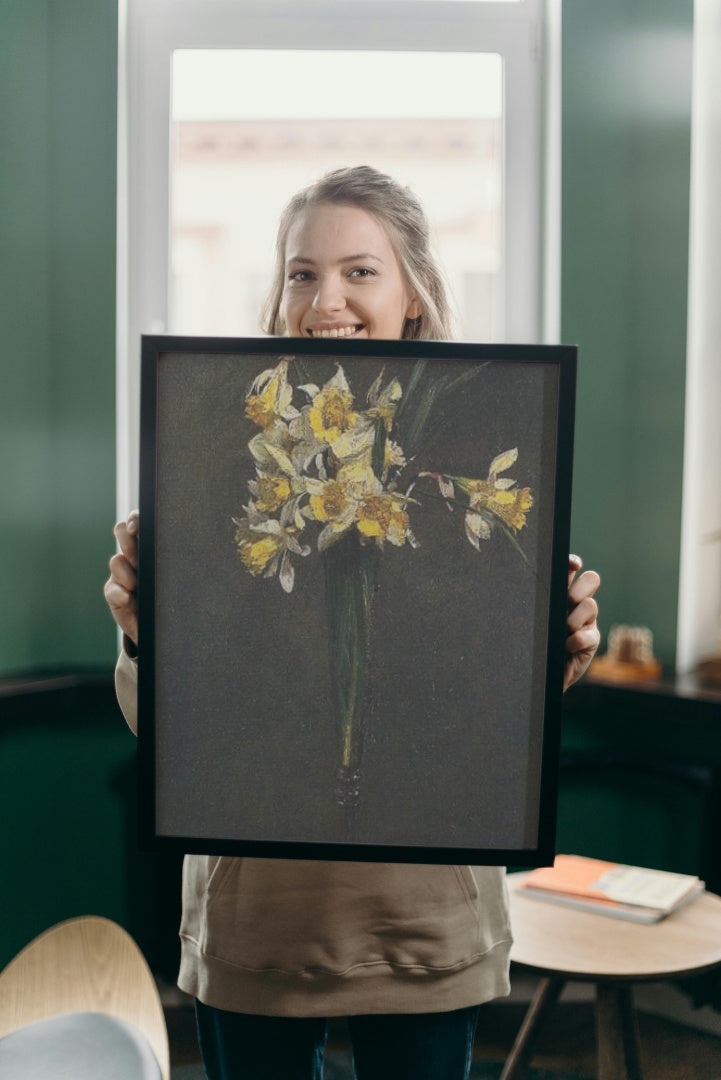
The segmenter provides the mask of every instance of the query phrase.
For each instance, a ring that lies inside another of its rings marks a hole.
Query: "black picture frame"
[[[139,580],[139,712],[140,836],[142,848],[211,854],[312,859],[534,866],[553,862],[565,646],[576,364],[576,347],[331,339],[144,336],[142,341]]]

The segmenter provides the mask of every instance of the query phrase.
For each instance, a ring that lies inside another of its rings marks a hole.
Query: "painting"
[[[563,674],[576,354],[572,347],[423,342],[149,337],[142,339],[139,738],[142,840],[146,846],[204,853],[323,859],[535,865],[552,859]]]

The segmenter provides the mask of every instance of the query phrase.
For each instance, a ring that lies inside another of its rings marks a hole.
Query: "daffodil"
[[[299,474],[291,455],[284,432],[288,433],[284,424],[277,424],[273,428],[259,433],[250,440],[248,447],[256,463],[257,469],[267,474],[282,474],[291,479]]]
[[[424,472],[418,475],[433,477],[438,483],[442,496],[449,501],[449,507],[455,499],[456,487],[469,497],[468,509],[465,516],[465,531],[470,543],[476,548],[480,548],[480,540],[490,539],[493,517],[498,518],[515,533],[526,526],[528,512],[534,504],[530,487],[518,488],[515,480],[498,476],[516,462],[518,455],[517,447],[497,455],[492,461],[486,479],[475,479],[428,472]]]
[[[326,470],[325,458],[331,453],[336,466],[371,455],[375,436],[374,422],[364,417],[353,409],[354,400],[342,368],[338,366],[335,375],[321,388],[314,384],[307,384],[299,387],[311,400],[302,408],[297,418],[289,424],[288,430],[292,445],[289,451],[295,468],[299,473],[305,473],[314,465],[320,475]]]
[[[517,447],[496,456],[491,463],[487,478],[483,480],[472,480],[457,477],[453,478],[457,486],[469,496],[469,504],[472,511],[487,510],[501,520],[515,532],[525,527],[527,513],[533,505],[533,499],[530,487],[518,488],[512,479],[499,477],[499,473],[504,472],[516,462],[518,457]]]
[[[287,592],[291,592],[294,585],[294,569],[289,555],[307,556],[311,550],[309,546],[300,544],[297,538],[304,526],[304,522],[296,506],[286,503],[279,519],[269,518],[259,512],[253,504],[246,508],[246,518],[233,520],[236,526],[235,540],[242,563],[252,575],[267,577],[278,576],[282,588]]]
[[[246,398],[245,415],[258,426],[267,429],[279,420],[289,421],[297,417],[297,411],[292,405],[292,388],[287,379],[288,360],[283,358],[275,368],[265,370],[256,377]]]
[[[370,467],[376,438],[376,423],[364,414],[357,414],[353,426],[341,434],[329,445],[333,458],[338,465],[343,466],[353,463],[364,464]]]
[[[319,534],[317,543],[319,551],[324,551],[344,535],[354,524],[357,513],[357,501],[347,484],[340,480],[332,480],[324,482],[318,482],[319,488],[310,496],[308,512],[312,519],[319,522],[324,526]]]
[[[279,535],[251,528],[247,519],[234,519],[236,526],[235,541],[243,564],[249,572],[255,576],[263,575],[282,550],[282,541]]]
[[[527,520],[527,513],[533,505],[533,497],[529,487],[519,488],[514,488],[502,490],[480,491],[476,496],[471,498],[471,506],[473,510],[486,509],[500,519],[515,532],[525,527]]]
[[[414,547],[418,545],[410,529],[409,517],[405,509],[406,499],[402,496],[387,492],[364,495],[360,500],[358,510],[357,528],[362,537],[375,539],[380,545],[387,541],[396,546],[402,546],[407,542]]]
[[[343,434],[354,427],[359,415],[353,410],[354,398],[342,368],[339,364],[335,374],[320,390],[311,384],[302,388],[311,396],[311,404],[301,411],[307,415],[307,420],[311,430],[320,443],[330,446]]]
[[[288,501],[292,493],[291,483],[287,475],[268,475],[259,471],[257,480],[248,482],[248,487],[254,497],[254,504],[260,512],[267,514],[275,513]]]
[[[365,494],[380,490],[381,486],[370,467],[356,464],[339,468],[336,478],[323,480],[307,479],[306,490],[310,496],[306,516],[325,525],[318,537],[318,547],[322,552],[334,543],[354,525],[358,517],[360,501]]]
[[[352,522],[355,513],[356,501],[353,497],[347,485],[338,479],[318,483],[318,490],[310,496],[309,503],[313,518],[320,522],[336,522],[343,521],[350,513]]]

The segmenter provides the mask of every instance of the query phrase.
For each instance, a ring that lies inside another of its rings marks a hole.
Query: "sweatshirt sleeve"
[[[132,657],[123,649],[118,659],[115,672],[115,685],[117,698],[126,721],[133,732],[137,735],[137,695],[138,673],[137,659]]]

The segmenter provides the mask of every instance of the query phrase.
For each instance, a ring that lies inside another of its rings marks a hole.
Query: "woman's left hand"
[[[567,655],[563,687],[564,691],[580,679],[587,669],[591,662],[600,642],[600,633],[597,626],[598,607],[594,596],[601,583],[600,576],[594,571],[586,571],[576,578],[576,574],[581,570],[583,564],[580,556],[570,555],[568,577],[568,607],[566,649]]]

